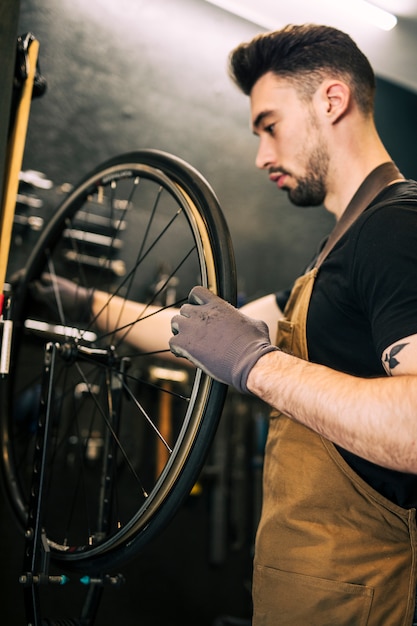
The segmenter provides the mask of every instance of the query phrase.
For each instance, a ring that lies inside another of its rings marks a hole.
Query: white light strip
[[[269,28],[268,21],[265,15],[259,10],[249,8],[245,3],[242,3],[237,0],[205,0],[211,4],[217,6],[235,15],[260,26]]]
[[[365,0],[348,0],[349,4],[335,6],[334,0],[315,0],[314,4],[307,0],[305,6],[310,15],[313,8],[317,9],[319,14],[325,11],[328,15],[328,22],[331,22],[331,15],[340,17],[344,14],[358,23],[362,22],[366,22],[386,31],[392,30],[397,25],[397,17],[393,14]],[[269,24],[271,20],[270,2],[264,11],[259,9],[259,3],[252,10],[251,2],[239,0],[206,0],[206,1],[242,18],[264,27],[269,28]],[[301,12],[299,7],[300,1],[295,3],[298,7],[298,11]],[[277,19],[281,12],[277,11]],[[297,13],[297,6],[295,10]]]
[[[365,21],[383,30],[388,31],[393,29],[397,23],[397,17],[393,14],[365,0],[349,0],[349,3],[340,8],[341,12],[349,13],[351,17],[355,17],[359,21]],[[334,3],[332,0],[325,0],[324,2],[328,7],[329,9],[335,10]]]

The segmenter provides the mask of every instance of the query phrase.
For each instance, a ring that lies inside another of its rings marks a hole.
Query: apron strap
[[[313,267],[319,268],[320,266],[336,244],[357,218],[369,205],[376,196],[388,185],[396,180],[404,178],[394,163],[391,161],[382,164],[376,168],[367,176],[354,195],[340,219],[330,234]]]

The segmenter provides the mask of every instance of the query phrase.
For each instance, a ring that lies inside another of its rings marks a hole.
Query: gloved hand
[[[93,290],[82,287],[71,281],[59,276],[43,273],[39,280],[32,281],[29,286],[29,290],[32,297],[37,301],[47,306],[52,312],[60,314],[61,309],[65,320],[79,321],[84,323],[90,321],[92,314],[91,309]]]
[[[204,287],[198,286],[193,288],[189,295],[188,303],[182,306],[179,314],[173,317],[171,324],[174,335],[169,342],[171,351],[177,356],[185,357],[213,378],[228,385],[232,385],[238,390],[244,393],[249,392],[246,385],[248,376],[252,368],[261,356],[278,348],[271,344],[267,325],[263,322],[248,317]]]

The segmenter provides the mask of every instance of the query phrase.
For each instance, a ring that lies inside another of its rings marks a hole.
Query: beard
[[[317,206],[323,204],[327,191],[326,187],[329,159],[328,153],[324,145],[319,144],[310,152],[305,169],[305,176],[297,178],[297,186],[293,189],[289,189],[288,196],[291,202],[297,206]]]

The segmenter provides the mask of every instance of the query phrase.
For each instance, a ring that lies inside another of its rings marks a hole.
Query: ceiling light
[[[335,25],[347,19],[350,24],[370,23],[380,29],[388,31],[395,27],[398,18],[393,14],[365,0],[349,0],[347,4],[336,3],[332,0],[315,0],[313,4],[310,0],[292,0],[290,5],[284,8],[277,7],[276,0],[257,0],[256,4],[253,0],[206,0],[209,2],[224,9],[229,12],[266,28],[276,28],[279,24],[283,25],[283,20],[288,13],[292,15],[291,22],[299,22],[314,21],[318,23],[326,23],[330,25]]]
[[[383,30],[390,31],[397,25],[397,17],[393,14],[379,7],[372,3],[365,0],[349,0],[349,4],[346,5],[340,10],[347,13],[348,12],[353,16],[357,17],[358,21],[366,21]],[[325,0],[324,3],[325,4],[334,9],[334,3],[330,0]]]

